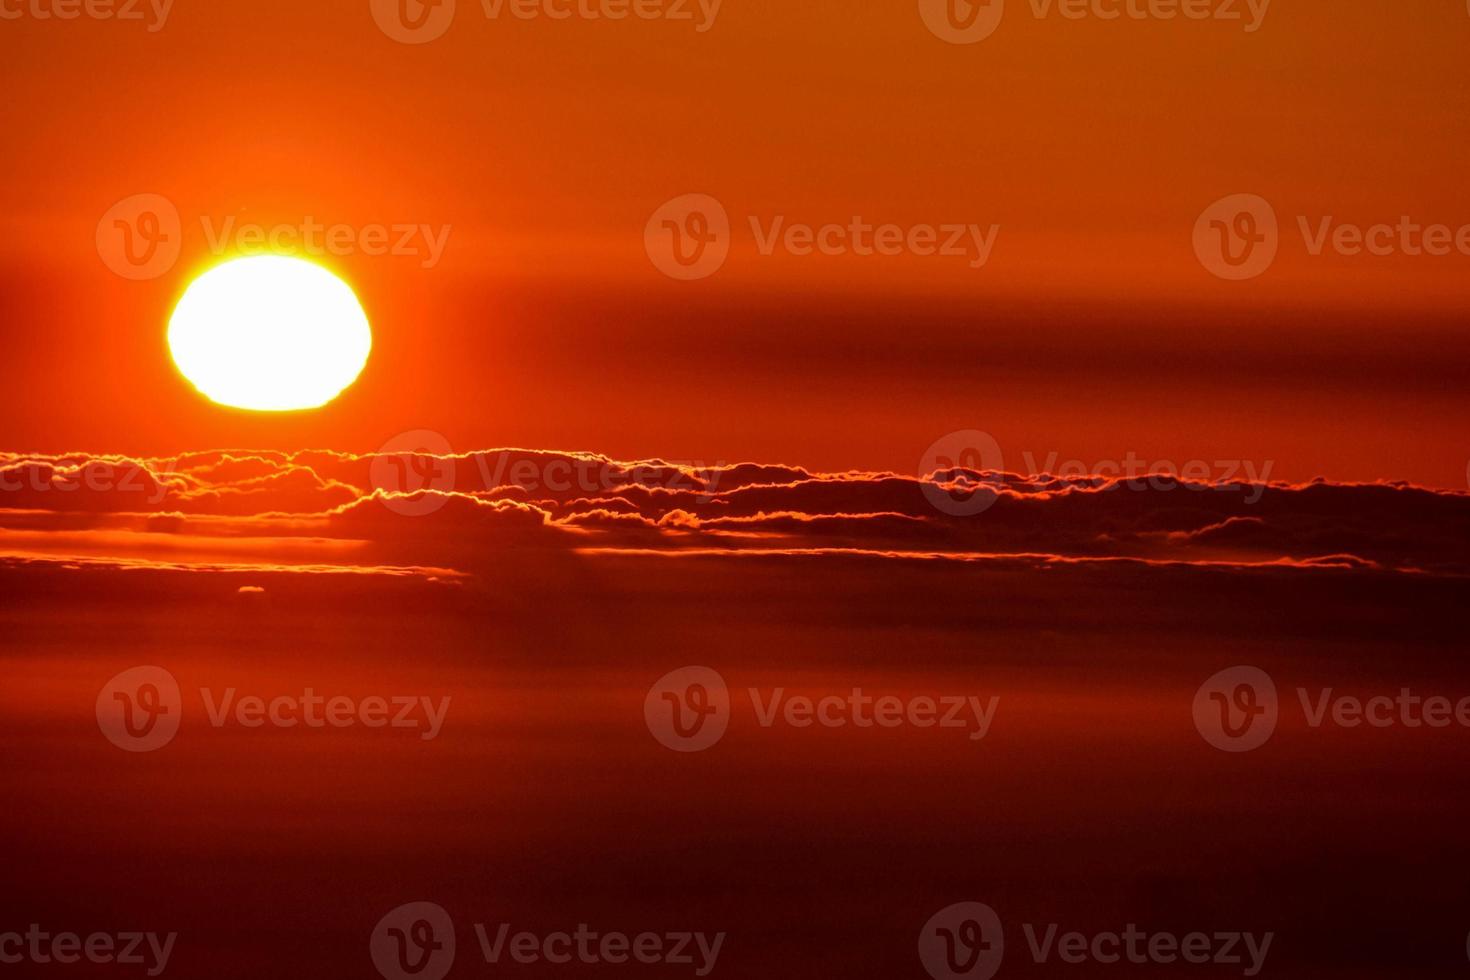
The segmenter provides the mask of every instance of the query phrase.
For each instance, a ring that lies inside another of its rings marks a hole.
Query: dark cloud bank
[[[442,579],[470,578],[511,553],[596,555],[617,552],[679,556],[703,554],[862,556],[871,560],[998,561],[1036,566],[1120,560],[1164,565],[1313,567],[1455,577],[1465,574],[1470,540],[1470,495],[1399,484],[1205,485],[1168,477],[1126,480],[946,471],[920,477],[890,473],[823,474],[783,465],[682,466],[658,460],[627,462],[590,454],[499,450],[458,456],[218,451],[164,458],[0,455],[0,548],[10,562],[62,560],[422,574]]]

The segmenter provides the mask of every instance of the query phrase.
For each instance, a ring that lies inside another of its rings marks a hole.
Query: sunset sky
[[[1470,256],[1310,255],[1297,220],[1470,225],[1470,201],[1459,160],[1470,97],[1463,70],[1470,17],[1459,2],[1271,4],[1254,33],[1243,22],[1036,17],[1030,2],[1012,0],[995,35],[973,46],[942,42],[911,4],[725,2],[708,31],[695,21],[493,19],[463,0],[447,33],[428,44],[398,44],[377,27],[367,3],[200,5],[179,1],[156,32],[145,20],[4,21],[7,146],[0,199],[0,316],[5,321],[8,449],[168,454],[204,447],[375,449],[405,429],[436,430],[460,451],[497,445],[907,472],[938,436],[967,427],[993,433],[1014,469],[1033,458],[1270,461],[1277,479],[1403,480],[1464,489],[1470,404],[1463,380]],[[169,362],[162,332],[190,275],[216,261],[208,236],[227,222],[298,225],[310,217],[326,225],[412,224],[447,230],[442,258],[428,269],[421,255],[327,257],[357,290],[374,325],[375,351],[362,380],[325,411],[278,418],[208,410]],[[761,254],[754,230],[786,222],[999,225],[988,263],[953,257]],[[1201,267],[1190,242],[1196,219],[1211,202],[1241,192],[1265,197],[1281,219],[1280,257],[1259,279],[1225,282]],[[731,215],[730,259],[711,279],[679,283],[660,274],[644,251],[643,225],[664,202],[689,192],[713,195]],[[166,196],[182,216],[182,254],[160,278],[129,282],[98,259],[97,224],[115,203],[144,192]]]
[[[1116,931],[1269,937],[1270,978],[1356,980],[1462,975],[1470,917],[1470,691],[1464,611],[1470,607],[1470,181],[1470,8],[1457,0],[0,0],[0,386],[0,837],[9,845],[0,908],[0,961],[29,976],[72,938],[148,929],[161,975],[189,980],[706,977],[984,980],[1064,975],[1022,937],[1049,923],[1085,940],[1069,980],[1132,975],[1091,952]],[[612,958],[504,963],[477,940],[498,927],[541,938],[591,926],[609,936],[719,936],[719,972]],[[424,706],[424,725],[377,724],[386,703]],[[89,948],[75,976],[135,976]],[[294,710],[345,702],[343,723],[299,724]],[[1141,975],[1184,975],[1151,947]],[[1444,726],[1395,712],[1443,703]]]

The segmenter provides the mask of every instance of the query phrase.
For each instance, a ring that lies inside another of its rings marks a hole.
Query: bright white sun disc
[[[235,259],[204,273],[189,286],[173,312],[168,331],[169,348],[179,370],[204,396],[222,405],[261,411],[289,411],[324,406],[354,382],[365,366],[373,341],[365,313],[351,289],[328,270],[304,260],[274,255]]]

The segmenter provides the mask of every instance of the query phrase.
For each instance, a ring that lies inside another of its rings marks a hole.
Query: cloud
[[[86,512],[105,513],[121,509],[144,511],[158,509],[171,489],[147,462],[116,457],[43,457],[0,454],[0,507],[44,510],[58,512]]]
[[[697,466],[659,460],[619,461],[598,454],[509,449],[457,455],[220,451],[153,458],[0,455],[0,548],[9,554],[172,559],[182,553],[200,560],[242,559],[301,567],[320,555],[329,567],[430,567],[475,573],[529,552],[590,555],[618,551],[682,555],[746,552],[1079,561],[1128,560],[1164,564],[1319,567],[1391,570],[1440,575],[1470,574],[1470,496],[1400,484],[1199,484],[1164,476],[1140,480],[950,470],[923,478],[891,473],[816,473],[792,466],[745,463]],[[984,494],[988,506],[971,516],[956,516],[971,493]]]

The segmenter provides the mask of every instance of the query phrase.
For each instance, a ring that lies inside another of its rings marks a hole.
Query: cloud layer
[[[1453,576],[1467,573],[1470,538],[1470,495],[1397,484],[1204,484],[1160,476],[1137,480],[986,472],[959,468],[918,476],[875,472],[817,473],[791,466],[750,463],[694,467],[660,460],[620,461],[593,454],[510,449],[466,454],[213,451],[142,460],[117,456],[0,454],[0,553],[13,561],[108,560],[224,567],[417,571],[443,579],[472,578],[514,551],[586,556],[615,551],[671,555],[720,553],[855,554],[884,558],[1058,562],[1126,560],[1159,563],[1319,566]]]

